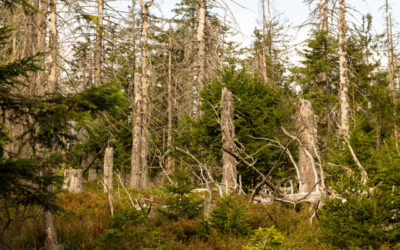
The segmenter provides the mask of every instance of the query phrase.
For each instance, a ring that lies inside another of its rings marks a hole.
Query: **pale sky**
[[[255,27],[260,27],[261,11],[260,0],[215,0],[218,2],[228,4],[230,9],[239,25],[240,29],[244,36],[238,36],[235,40],[248,44],[251,39],[252,33]],[[347,16],[348,20],[355,22],[359,22],[361,14],[371,13],[373,17],[373,25],[376,32],[383,32],[385,25],[385,10],[381,7],[385,4],[385,0],[347,0],[347,5],[351,6],[353,10],[349,12]],[[274,16],[279,15],[282,20],[287,20],[290,25],[294,27],[300,25],[306,21],[310,12],[309,7],[301,0],[271,0],[272,14]],[[171,17],[171,12],[178,0],[155,0],[161,9],[165,17]],[[400,13],[400,0],[388,0],[392,8],[392,16],[394,20],[394,32],[396,34],[398,22],[397,13]],[[294,42],[298,43],[307,37],[307,28],[296,33],[297,29],[294,29],[292,35],[296,36]],[[219,11],[220,14],[224,16],[223,11]],[[238,5],[244,6],[245,8],[239,7]],[[154,11],[158,12],[155,8]]]

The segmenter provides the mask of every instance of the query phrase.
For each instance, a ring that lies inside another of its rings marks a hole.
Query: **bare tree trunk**
[[[391,42],[392,38],[391,27],[391,22],[390,17],[388,0],[386,0],[385,6],[386,8],[386,23],[387,45],[387,53],[388,65],[389,85],[389,89],[391,93],[391,97],[392,101],[395,106],[397,105],[395,84],[394,75],[393,51],[393,45]],[[394,135],[395,147],[398,148],[398,127],[396,123],[394,125]],[[394,112],[394,117],[397,117],[397,112],[395,107]]]
[[[262,65],[261,70],[262,68],[262,73],[263,79],[265,83],[268,81],[267,71],[266,64],[266,54],[267,40],[266,35],[267,37],[266,30],[266,26],[265,7],[265,0],[262,0],[262,32],[263,36],[262,41]],[[268,7],[269,5],[269,0],[268,1]]]
[[[141,145],[141,180],[142,188],[146,188],[148,184],[148,166],[149,144],[149,130],[150,116],[149,101],[148,86],[147,69],[148,57],[147,53],[148,19],[148,8],[152,5],[153,1],[151,1],[145,4],[142,0],[139,1],[142,11],[142,67],[142,80],[141,84],[142,94],[142,100],[143,104],[142,108]]]
[[[83,192],[83,187],[82,183],[83,177],[82,178],[83,172],[83,170],[81,169],[66,169],[64,172],[64,180],[63,189],[68,189],[70,192],[79,193]]]
[[[297,122],[299,138],[300,142],[299,149],[299,160],[298,164],[300,175],[301,180],[299,180],[300,185],[299,190],[301,192],[311,192],[315,190],[318,191],[319,189],[318,184],[319,180],[317,166],[320,162],[319,161],[319,153],[317,137],[317,124],[311,102],[307,100],[301,99],[298,108],[298,118]]]
[[[197,15],[198,21],[197,33],[198,51],[197,59],[198,65],[197,79],[196,106],[196,118],[200,118],[200,93],[204,86],[206,79],[206,45],[205,34],[206,12],[206,7],[205,0],[198,0],[198,11]]]
[[[349,138],[349,108],[348,91],[349,85],[347,57],[347,38],[346,33],[347,29],[346,20],[346,11],[345,0],[339,0],[339,59],[340,63],[339,67],[340,71],[340,88],[339,92],[340,110],[341,117],[339,133],[342,137]]]
[[[132,132],[133,138],[132,146],[131,165],[130,188],[135,189],[141,189],[141,174],[142,170],[141,157],[141,151],[142,147],[141,143],[142,133],[141,127],[142,125],[142,105],[143,105],[141,89],[141,81],[142,75],[136,72],[134,79],[134,102],[132,114],[133,124]]]
[[[49,33],[50,31],[49,38],[49,51],[50,49],[49,58],[49,65],[50,71],[48,79],[48,92],[53,93],[54,93],[57,87],[58,75],[57,65],[58,61],[58,43],[57,20],[57,10],[56,1],[58,0],[50,0],[50,12]]]
[[[103,23],[104,15],[104,0],[97,0],[98,14],[96,33],[96,42],[94,50],[94,84],[98,86],[101,85],[102,69],[102,41],[104,33]]]
[[[329,22],[329,0],[325,0],[323,6],[323,30],[326,32],[328,32]]]
[[[88,171],[88,181],[91,182],[97,180],[98,176],[97,169],[93,168],[90,168]]]
[[[167,150],[171,150],[172,144],[172,135],[173,119],[172,102],[173,104],[172,95],[172,32],[172,28],[170,27],[169,47],[168,50],[168,87],[167,85],[168,91],[168,95],[167,99],[168,105],[168,119],[167,138]],[[172,172],[173,168],[173,161],[172,157],[169,153],[167,159],[167,171]]]
[[[46,52],[47,47],[46,46],[46,41],[47,21],[46,23],[48,12],[48,0],[39,0],[40,7],[39,7],[42,13],[36,13],[37,19],[38,30],[37,37],[38,35],[36,47],[38,52]],[[46,75],[45,71],[38,71],[36,74],[35,86],[33,92],[36,95],[43,96],[45,92],[46,82],[47,82]],[[46,69],[45,60],[44,56],[39,58],[40,63],[39,64],[42,68]]]
[[[54,216],[53,212],[49,210],[45,210],[44,212],[44,216],[45,234],[46,234],[45,241],[45,249],[48,250],[57,250],[58,248],[57,234],[56,229],[54,223]]]
[[[103,178],[104,186],[104,192],[112,192],[113,188],[113,147],[109,147],[109,146],[105,149],[104,158],[104,174]]]
[[[222,89],[221,108],[221,122],[222,140],[223,148],[231,149],[232,151],[235,147],[234,140],[235,135],[234,118],[234,103],[232,93],[228,89],[224,88]],[[226,194],[233,192],[237,187],[237,172],[236,167],[237,163],[234,157],[230,154],[223,150],[223,175],[222,182],[225,186],[225,190]]]

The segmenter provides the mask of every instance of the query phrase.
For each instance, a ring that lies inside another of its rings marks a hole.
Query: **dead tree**
[[[397,103],[397,96],[395,87],[394,70],[393,51],[392,36],[393,36],[391,32],[391,22],[390,17],[388,0],[386,0],[385,4],[386,14],[386,25],[387,47],[387,54],[388,64],[387,62],[389,81],[389,88],[391,95],[392,102],[396,105]],[[396,123],[394,125],[394,139],[396,148],[398,148],[398,127]],[[394,117],[397,117],[397,112],[395,107],[394,112]]]
[[[222,142],[223,148],[228,148],[233,149],[235,146],[234,140],[235,136],[235,129],[233,121],[234,115],[233,97],[231,92],[228,89],[224,88],[222,89],[221,108],[221,123],[220,123],[222,135]],[[237,163],[234,157],[227,152],[223,151],[223,175],[222,182],[225,187],[225,193],[228,194],[234,191],[237,187],[237,172],[236,167]]]
[[[172,85],[172,28],[170,27],[169,35],[168,54],[168,81],[167,85],[168,93],[167,101],[168,105],[168,118],[167,139],[167,149],[170,150],[172,145],[172,139],[173,117],[173,111],[172,104],[173,106]],[[169,173],[173,170],[173,161],[172,156],[168,153],[167,160],[167,169]]]
[[[136,73],[134,79],[134,93],[133,122],[133,140],[131,160],[131,173],[130,188],[141,189],[148,187],[148,172],[147,170],[148,166],[149,144],[149,125],[150,121],[149,98],[148,88],[147,65],[148,58],[147,49],[148,9],[154,3],[151,1],[146,3],[142,0],[139,1],[141,7],[142,19],[142,34],[141,38],[142,44],[142,74]]]
[[[103,41],[104,31],[103,23],[104,15],[104,0],[97,0],[98,15],[97,19],[96,36],[96,41],[94,49],[94,81],[95,85],[99,86],[101,84],[102,70],[102,57],[103,47],[102,49],[103,44],[102,39]]]
[[[90,168],[88,171],[88,180],[89,182],[97,180],[98,176],[97,169],[93,168]]]
[[[82,169],[66,169],[64,172],[64,180],[63,189],[67,189],[71,192],[77,193],[81,193],[83,191],[82,178],[82,173],[83,173]]]
[[[132,146],[131,165],[130,188],[135,189],[141,189],[146,187],[148,178],[147,173],[147,169],[143,162],[142,154],[143,146],[142,138],[143,130],[143,108],[142,81],[142,75],[136,72],[134,79],[134,102],[132,114],[133,124],[132,132],[133,138]]]
[[[48,87],[48,92],[52,93],[55,92],[56,88],[57,88],[58,74],[57,61],[58,63],[58,43],[57,20],[57,1],[55,0],[50,0],[49,8],[50,10],[49,34],[49,54],[48,59],[49,69],[48,84],[47,89]]]
[[[299,145],[299,156],[298,165],[300,173],[299,186],[299,192],[307,192],[318,191],[318,185],[316,185],[319,181],[318,173],[317,169],[318,159],[320,158],[319,153],[317,138],[317,123],[312,107],[311,102],[305,99],[301,99],[298,108],[298,117],[297,121]]]
[[[349,136],[349,103],[348,96],[349,80],[349,76],[347,60],[347,38],[346,34],[347,30],[346,17],[346,11],[345,0],[339,0],[339,59],[340,81],[339,99],[340,105],[340,119],[341,117],[339,133],[341,137],[348,138]]]
[[[57,250],[58,248],[57,234],[56,229],[54,223],[54,214],[49,210],[45,210],[44,213],[44,223],[46,236],[45,241],[45,249],[48,250]]]
[[[198,51],[197,56],[197,65],[198,69],[197,73],[196,106],[195,114],[197,119],[200,115],[200,93],[204,86],[206,79],[206,41],[205,37],[206,15],[206,5],[205,0],[197,0],[198,7],[197,20],[198,21],[197,32]]]
[[[104,192],[112,192],[113,186],[113,148],[108,146],[105,150],[104,157],[104,174],[103,178],[104,186]]]

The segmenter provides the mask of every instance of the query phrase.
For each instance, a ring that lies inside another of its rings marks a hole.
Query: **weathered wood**
[[[198,69],[197,74],[197,78],[196,107],[196,118],[200,117],[200,93],[204,86],[206,79],[206,41],[205,37],[206,15],[206,5],[205,0],[197,0],[198,7],[198,11],[197,16],[198,21],[197,32],[198,51],[197,58],[197,63]]]
[[[112,192],[113,188],[113,147],[110,147],[108,146],[105,151],[104,158],[104,174],[103,178],[104,186],[104,192]]]
[[[224,88],[222,89],[221,108],[221,122],[222,142],[223,148],[232,149],[232,151],[235,147],[234,139],[235,137],[235,129],[233,121],[234,115],[233,97],[231,92],[228,89]],[[223,149],[223,173],[222,184],[225,185],[225,193],[228,194],[237,189],[237,172],[236,167],[237,163],[235,158],[230,154]]]
[[[349,76],[347,58],[347,38],[346,34],[347,30],[346,19],[346,13],[345,0],[339,0],[339,60],[340,82],[339,96],[340,108],[340,125],[339,134],[347,139],[349,136],[349,109],[350,107],[348,97],[349,80]]]
[[[97,14],[98,14],[96,26],[96,41],[94,49],[94,84],[97,85],[97,86],[101,84],[102,78],[101,80],[102,74],[102,63],[103,47],[103,43],[104,29],[103,25],[104,13],[104,1],[102,0],[97,0]]]
[[[298,108],[298,115],[297,124],[299,143],[299,158],[298,165],[300,173],[299,188],[299,192],[310,192],[314,190],[314,188],[319,188],[316,184],[319,180],[317,169],[317,161],[319,158],[319,153],[317,137],[317,124],[311,102],[305,99],[301,99]]]
[[[70,192],[79,193],[83,192],[82,177],[82,169],[68,169],[64,170],[64,180],[63,189],[68,189]]]
[[[58,248],[57,234],[54,222],[54,214],[49,210],[45,210],[44,213],[44,219],[45,233],[46,235],[44,244],[46,250],[57,250]]]
[[[88,174],[88,181],[90,182],[94,181],[98,179],[98,176],[97,169],[93,168],[90,168]]]

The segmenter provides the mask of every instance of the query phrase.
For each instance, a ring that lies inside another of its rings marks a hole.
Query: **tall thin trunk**
[[[142,38],[141,36],[142,44],[142,83],[141,81],[143,107],[142,126],[142,135],[141,143],[142,149],[141,149],[142,179],[142,187],[145,188],[147,187],[148,177],[148,166],[149,144],[149,134],[150,112],[149,105],[148,82],[147,71],[148,57],[147,50],[148,28],[148,9],[153,2],[152,1],[145,4],[142,0],[139,1],[141,7],[142,13]]]
[[[266,28],[267,30],[266,24],[265,5],[265,0],[262,0],[262,42],[262,67],[261,67],[263,79],[265,83],[268,81],[267,71],[266,62],[266,58],[267,54],[266,50],[267,44],[267,39]],[[269,0],[268,1],[268,6],[269,4]]]
[[[49,65],[50,71],[48,81],[48,92],[52,93],[56,90],[57,86],[58,76],[57,64],[58,56],[58,44],[57,21],[57,10],[56,1],[58,0],[50,0],[50,12],[49,33],[50,31],[49,38],[49,51],[50,49],[49,58]]]
[[[200,115],[200,93],[204,86],[206,79],[206,46],[205,33],[206,11],[206,7],[205,0],[198,0],[198,11],[197,15],[198,21],[197,33],[198,51],[197,59],[198,65],[197,80],[196,103],[196,115],[197,119]]]
[[[169,46],[168,51],[168,84],[167,82],[168,94],[167,100],[168,106],[168,118],[167,139],[167,150],[171,150],[172,142],[173,113],[172,108],[172,101],[173,103],[172,96],[172,34],[172,30],[170,26]],[[171,155],[169,154],[167,158],[167,167],[168,171],[172,171],[173,167],[173,160]]]
[[[340,109],[340,113],[341,117],[340,124],[339,134],[347,139],[349,136],[349,102],[348,98],[349,78],[347,58],[347,38],[346,33],[347,29],[346,20],[346,13],[345,0],[339,0],[339,60],[340,66],[339,64],[340,74],[340,88],[339,93]]]
[[[222,141],[223,147],[228,149],[233,150],[235,146],[234,140],[235,136],[234,117],[234,102],[232,93],[228,89],[224,88],[222,89],[221,108],[221,121]],[[237,172],[236,167],[237,163],[235,159],[232,155],[228,153],[223,150],[223,175],[222,182],[225,186],[225,192],[228,194],[234,191],[237,187]]]
[[[393,51],[392,37],[391,29],[391,22],[390,17],[388,0],[386,0],[385,6],[386,8],[386,24],[387,46],[388,71],[389,81],[389,89],[391,93],[391,97],[392,101],[395,106],[397,105],[396,94],[394,75]],[[398,148],[398,127],[396,123],[394,125],[394,135],[395,147]],[[398,117],[397,116],[396,108],[395,107],[394,110],[394,117]]]
[[[134,102],[132,114],[133,126],[132,131],[133,139],[132,144],[131,165],[130,188],[135,189],[141,189],[142,185],[141,179],[142,171],[141,155],[142,143],[141,145],[142,132],[141,128],[142,124],[142,105],[143,105],[141,89],[141,81],[142,76],[137,72],[134,77]]]
[[[46,47],[47,21],[46,23],[48,12],[48,0],[39,0],[38,2],[39,6],[38,6],[41,12],[36,14],[37,36],[36,44],[35,44],[37,52],[46,52]],[[34,75],[36,75],[34,87],[33,92],[34,95],[38,95],[40,96],[44,95],[45,91],[46,83],[46,75],[45,71],[39,71]],[[45,61],[45,57],[39,57],[39,64],[42,68],[46,69]]]
[[[104,0],[97,0],[98,14],[96,32],[96,41],[94,51],[94,84],[98,86],[101,84],[102,70],[102,43],[104,32],[103,24],[104,14]]]
[[[329,22],[329,0],[325,0],[323,6],[323,31],[328,32]]]

